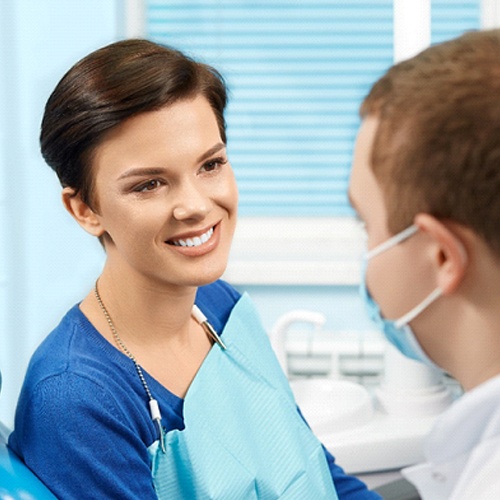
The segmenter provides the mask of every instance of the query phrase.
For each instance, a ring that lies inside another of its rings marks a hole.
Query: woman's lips
[[[218,245],[220,238],[220,223],[219,223],[207,230],[197,236],[185,237],[167,241],[167,243],[171,249],[187,256],[200,256],[210,252]]]

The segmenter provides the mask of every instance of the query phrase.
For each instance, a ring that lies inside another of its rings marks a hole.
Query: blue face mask
[[[443,294],[439,287],[437,288],[420,303],[405,315],[396,320],[388,320],[383,317],[378,305],[371,296],[366,285],[366,273],[369,260],[397,245],[403,241],[410,237],[418,231],[418,226],[412,225],[376,247],[367,253],[363,262],[362,279],[360,290],[370,317],[378,327],[384,334],[388,341],[398,349],[401,353],[410,358],[424,363],[437,369],[437,367],[424,352],[409,325],[409,323],[439,297]]]

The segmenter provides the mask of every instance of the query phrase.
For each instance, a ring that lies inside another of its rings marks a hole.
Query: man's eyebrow
[[[358,212],[356,203],[353,198],[350,191],[347,192],[348,200],[353,209],[357,212]]]
[[[354,199],[352,196],[350,191],[348,191],[347,196],[348,194],[348,199],[350,204],[356,213],[354,215],[357,221],[363,222],[363,217],[362,217],[360,212]]]

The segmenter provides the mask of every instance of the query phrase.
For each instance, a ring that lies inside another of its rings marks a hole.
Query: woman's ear
[[[103,235],[105,231],[101,224],[99,216],[82,200],[80,194],[75,192],[74,188],[64,187],[62,193],[62,200],[66,209],[79,224],[80,226],[90,234],[94,236],[99,237]]]
[[[468,264],[468,257],[465,245],[458,235],[454,232],[445,224],[441,221],[430,215],[421,213],[415,217],[415,223],[421,231],[426,233],[432,240],[434,244],[432,255],[436,267],[438,284],[444,295],[452,293],[456,290],[463,278]]]

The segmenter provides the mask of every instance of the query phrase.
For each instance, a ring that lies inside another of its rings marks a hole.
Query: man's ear
[[[74,188],[64,187],[62,193],[62,200],[66,209],[82,228],[92,235],[98,237],[102,236],[105,231],[101,224],[99,216],[82,200],[80,194],[75,192]]]
[[[452,293],[456,290],[464,277],[468,263],[468,257],[465,245],[457,233],[441,221],[430,215],[421,213],[415,217],[415,223],[421,231],[426,233],[432,240],[434,244],[432,251],[432,257],[435,264],[437,275],[438,285],[444,295]]]

